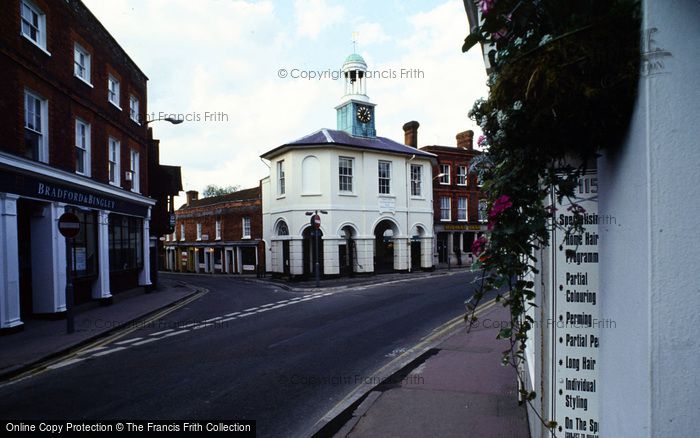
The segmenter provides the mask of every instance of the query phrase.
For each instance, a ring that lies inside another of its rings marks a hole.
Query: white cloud
[[[385,34],[381,24],[374,22],[365,22],[356,26],[356,31],[357,41],[361,47],[365,47],[375,43],[382,43],[390,40],[389,36]]]
[[[161,139],[161,162],[182,166],[184,189],[202,190],[207,184],[254,186],[269,172],[258,156],[266,151],[323,127],[335,128],[335,107],[341,98],[342,81],[279,79],[278,69],[295,67],[327,68],[341,63],[350,50],[348,42],[352,29],[359,32],[359,51],[367,60],[370,70],[385,69],[418,68],[424,72],[424,79],[373,79],[367,84],[370,97],[377,105],[378,134],[399,141],[403,139],[402,123],[414,119],[420,121],[419,143],[453,145],[455,133],[468,129],[478,129],[465,115],[475,99],[486,94],[484,69],[478,49],[462,55],[461,44],[467,31],[466,18],[461,0],[449,0],[426,12],[411,15],[372,16],[371,20],[360,18],[356,23],[345,23],[347,12],[340,1],[311,0],[292,3],[233,1],[148,0],[85,0],[87,5],[149,78],[148,111],[199,115],[200,119],[175,126],[161,122],[153,124],[155,138]],[[228,120],[203,121],[205,112],[223,112]],[[339,48],[323,52],[317,41],[323,35],[325,45]],[[401,29],[401,35],[387,29]]]
[[[308,37],[314,39],[324,30],[339,22],[343,19],[345,12],[344,7],[340,5],[334,6],[329,6],[326,0],[295,0],[294,7],[294,12],[296,20],[297,32],[298,35]]]

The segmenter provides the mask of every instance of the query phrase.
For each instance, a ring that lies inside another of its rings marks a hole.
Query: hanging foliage
[[[557,226],[552,219],[554,210],[544,202],[552,192],[560,203],[566,198],[573,199],[575,185],[587,167],[593,163],[599,151],[616,149],[623,143],[636,97],[639,67],[640,18],[638,0],[582,0],[572,1],[550,0],[481,0],[476,2],[481,14],[479,26],[465,39],[463,52],[480,43],[489,62],[488,73],[489,97],[475,103],[469,115],[481,126],[484,134],[477,142],[486,151],[472,167],[483,182],[483,192],[489,203],[489,236],[475,241],[472,251],[478,256],[475,265],[484,272],[484,279],[474,298],[477,303],[487,291],[504,288],[508,291],[496,297],[510,309],[510,327],[502,329],[498,337],[511,340],[511,348],[504,353],[503,361],[518,370],[522,364],[528,333],[535,321],[525,313],[535,302],[534,284],[527,280],[529,274],[537,273],[536,253],[547,245],[552,227]],[[526,391],[521,381],[520,390],[524,400],[532,400],[537,394]],[[585,212],[574,202],[569,212],[580,216]],[[473,311],[464,317],[472,325],[476,320]],[[574,225],[562,231],[569,233],[581,231]],[[555,423],[543,420],[551,428]]]

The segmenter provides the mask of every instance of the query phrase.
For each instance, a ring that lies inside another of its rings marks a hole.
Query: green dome
[[[362,57],[358,54],[356,53],[352,53],[354,54],[351,54],[346,58],[345,63],[354,62],[358,62],[366,64],[366,63]]]

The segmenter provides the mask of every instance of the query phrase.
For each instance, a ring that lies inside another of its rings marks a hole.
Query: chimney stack
[[[193,190],[191,190],[186,192],[187,202],[187,204],[188,206],[192,204],[192,202],[198,200],[198,192]]]
[[[474,134],[472,130],[466,130],[468,131],[461,132],[456,135],[457,143],[457,148],[462,149],[473,150],[473,134]]]
[[[405,142],[404,140],[405,145],[410,146],[416,149],[418,144],[417,131],[419,127],[419,123],[416,121],[411,121],[404,124],[403,128],[405,135]]]

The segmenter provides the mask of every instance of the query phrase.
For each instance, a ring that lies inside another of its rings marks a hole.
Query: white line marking
[[[140,337],[136,337],[138,338],[134,338],[114,343],[117,345],[122,345],[132,343],[140,340],[144,338]]]
[[[199,324],[199,322],[196,322],[192,323],[178,327],[181,329],[183,329],[195,326]]]
[[[224,315],[226,317],[234,316],[239,314],[242,312],[234,312]]]
[[[259,307],[263,308],[273,306],[277,303],[270,303],[268,304],[266,304]]]
[[[280,308],[285,307],[288,305],[286,304],[280,304],[282,305],[278,305],[270,308],[270,310],[272,309],[276,309]]]
[[[196,326],[192,329],[194,330],[198,330],[199,329],[208,327],[214,325],[212,324],[203,324],[201,325]]]
[[[152,342],[156,341],[160,338],[149,338],[151,339],[146,339],[142,341],[132,344],[133,345],[139,346],[142,345]]]
[[[258,307],[255,307],[251,308],[243,310],[243,312],[248,312],[253,311],[258,309]]]
[[[94,354],[93,357],[97,357],[102,356],[113,353],[119,351],[127,349],[127,347],[118,347],[116,348],[115,348],[97,353]]]
[[[76,358],[68,360],[59,363],[48,366],[47,369],[57,369],[77,363],[82,361],[86,359],[84,358]]]
[[[325,293],[320,296],[329,296],[335,294],[333,293]]]
[[[169,337],[174,336],[185,333],[187,333],[191,330],[182,330],[180,331],[169,333],[159,339],[163,339]]]
[[[246,317],[255,314],[253,313],[244,313],[237,316],[240,318]]]
[[[282,304],[287,303],[291,300],[281,300],[283,301],[279,301],[273,304]]]
[[[226,322],[237,319],[238,317],[236,316],[232,316],[234,317],[230,317],[222,320],[219,322]]]
[[[100,347],[96,347],[80,352],[80,354],[87,354],[103,350],[104,350],[108,347],[102,346],[98,346]]]
[[[151,333],[150,336],[158,336],[158,335],[174,331],[174,329],[166,329],[168,330],[158,331],[160,332]]]
[[[207,323],[218,320],[222,318],[221,316],[217,317],[216,317],[202,321],[203,323]]]

